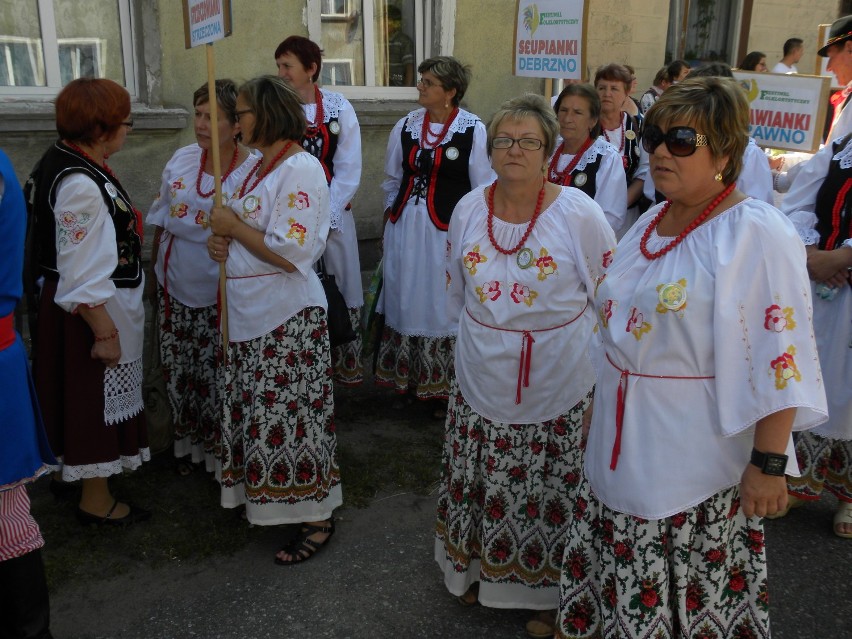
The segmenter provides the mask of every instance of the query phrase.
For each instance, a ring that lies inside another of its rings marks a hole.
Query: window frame
[[[360,18],[363,22],[364,40],[368,42],[368,34],[373,45],[364,49],[364,62],[365,85],[330,85],[326,88],[340,93],[348,99],[373,99],[416,100],[418,96],[416,87],[398,87],[376,86],[375,61],[375,40],[373,28],[375,15],[374,0],[363,0]],[[436,32],[441,32],[442,41],[438,48],[445,51],[441,26],[436,24],[435,16],[442,13],[440,5],[452,4],[452,14],[456,4],[447,0],[415,0],[415,15],[420,18],[415,23],[415,64],[431,56]],[[322,23],[337,20],[337,17],[329,21],[321,11],[320,4],[306,0],[306,11],[308,27],[308,37],[322,47]],[[351,0],[347,0],[347,8],[352,9]],[[339,62],[343,60],[336,57],[335,61]],[[353,71],[355,62],[351,60]]]
[[[53,0],[36,0],[38,12],[40,32],[41,52],[44,69],[45,86],[0,86],[0,98],[11,98],[23,100],[48,100],[54,98],[62,88],[59,51],[60,44],[73,44],[73,41],[96,40],[97,37],[72,38],[64,39],[60,42],[57,35]],[[134,101],[138,99],[139,94],[137,64],[134,45],[134,0],[113,0],[117,3],[121,41],[120,45],[123,63],[124,86]]]

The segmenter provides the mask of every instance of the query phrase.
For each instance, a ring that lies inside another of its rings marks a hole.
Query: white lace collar
[[[324,113],[323,118],[323,122],[328,122],[332,119],[338,119],[340,111],[345,107],[347,101],[342,94],[321,89],[323,108]],[[312,121],[316,114],[316,104],[304,104],[303,107],[306,117]]]
[[[617,148],[599,136],[586,151],[585,151],[575,167],[574,171],[583,171],[589,164],[593,163],[598,156],[607,153],[609,147],[610,152],[618,153]],[[570,161],[575,156],[564,154],[559,159],[558,163],[562,170]]]
[[[467,111],[460,108],[456,117],[450,126],[447,132],[440,142],[441,145],[448,140],[457,132],[463,132],[474,125],[479,121],[478,117]],[[407,121],[405,125],[405,129],[414,140],[419,140],[426,111],[425,107],[410,113],[407,117]]]
[[[832,160],[839,161],[840,169],[849,169],[852,165],[852,136],[845,146],[833,156]],[[842,138],[839,138],[831,142],[832,145],[842,140]]]

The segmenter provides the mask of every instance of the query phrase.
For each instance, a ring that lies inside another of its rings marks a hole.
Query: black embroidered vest
[[[572,172],[570,186],[574,187],[580,190],[590,197],[594,199],[596,192],[596,176],[602,161],[602,155],[598,154],[593,161],[589,162],[582,170],[576,170]]]
[[[404,125],[402,128],[403,174],[399,192],[391,208],[390,221],[395,224],[402,214],[406,202],[412,198],[425,198],[430,219],[439,230],[446,231],[453,211],[459,200],[472,189],[469,174],[469,162],[473,147],[474,125],[461,132],[455,132],[449,140],[433,149],[421,149],[419,141],[413,139]]]
[[[93,181],[99,188],[115,228],[118,262],[110,278],[117,288],[137,288],[142,282],[141,241],[136,212],[127,193],[117,180],[109,176],[99,167],[91,163],[58,141],[43,156],[36,181],[36,190],[34,203],[35,221],[35,244],[39,274],[50,280],[57,281],[59,277],[56,259],[56,224],[54,213],[57,189],[62,179],[74,173],[83,173]]]
[[[312,136],[307,134],[301,138],[301,144],[304,149],[318,159],[322,165],[329,186],[334,175],[334,159],[339,140],[340,126],[338,118],[332,118],[327,122],[320,123]]]
[[[838,247],[852,235],[852,167],[846,168],[841,168],[839,160],[831,159],[827,175],[816,196],[816,214],[818,218],[816,228],[820,235],[818,249],[823,250],[832,250]],[[842,150],[852,141],[852,134],[848,134],[833,145],[833,156]]]

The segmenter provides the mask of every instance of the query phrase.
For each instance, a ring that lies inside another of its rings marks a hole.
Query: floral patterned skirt
[[[448,399],[450,391],[450,383],[454,376],[454,354],[455,336],[431,337],[404,335],[385,325],[380,341],[375,374],[376,385],[393,388],[398,393],[412,392],[418,399]]]
[[[219,455],[222,506],[233,507],[245,503],[248,520],[254,524],[269,525],[326,520],[343,501],[337,460],[329,347],[325,311],[315,306],[302,310],[269,333],[249,341],[228,344],[228,362],[219,378],[222,401],[222,438]]]
[[[179,458],[190,455],[193,462],[205,461],[208,470],[213,471],[215,456],[214,446],[220,435],[220,417],[216,399],[216,348],[218,341],[217,314],[215,306],[195,308],[184,305],[172,296],[168,296],[168,314],[166,310],[166,291],[158,284],[158,319],[162,368],[174,424],[174,455]]]
[[[827,438],[808,431],[799,434],[796,446],[796,454],[802,477],[787,477],[788,491],[796,497],[806,500],[818,500],[824,488],[844,502],[852,502],[852,440],[846,440]]]
[[[361,358],[362,346],[361,315],[361,307],[348,308],[350,321],[357,338],[345,344],[332,348],[331,353],[334,383],[342,386],[351,387],[358,386],[363,383],[363,367]]]
[[[767,579],[763,526],[761,518],[746,518],[739,506],[739,486],[727,488],[691,509],[661,520],[647,520],[611,510],[596,499],[585,478],[579,487],[574,518],[566,540],[556,637],[589,639],[618,638],[690,639],[769,638]]]
[[[438,498],[435,556],[444,573],[445,584],[452,594],[461,595],[474,582],[479,582],[479,602],[487,606],[504,608],[555,609],[558,601],[558,588],[563,552],[576,490],[582,472],[581,427],[582,414],[591,401],[591,392],[564,415],[546,422],[526,424],[508,424],[491,421],[477,414],[465,401],[454,381],[446,426],[442,477]]]

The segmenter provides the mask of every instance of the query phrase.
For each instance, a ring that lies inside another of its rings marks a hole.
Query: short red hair
[[[58,95],[55,102],[56,126],[60,137],[69,141],[87,144],[92,144],[103,136],[110,137],[116,132],[130,113],[130,98],[126,89],[112,80],[100,78],[82,78],[71,81]]]

